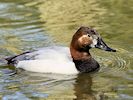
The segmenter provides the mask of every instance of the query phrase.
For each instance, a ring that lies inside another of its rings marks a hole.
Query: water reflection
[[[92,87],[93,83],[93,79],[91,75],[89,74],[79,74],[76,79],[74,86],[75,93],[76,97],[77,98],[73,100],[106,100],[107,99],[107,95],[106,97],[103,92],[99,91],[94,91]]]
[[[44,98],[48,100],[54,99],[58,99],[79,100],[106,100],[107,96],[105,96],[103,95],[105,94],[100,91],[94,91],[92,87],[93,85],[93,79],[91,75],[89,74],[68,75],[49,74],[42,74],[38,73],[24,72],[23,70],[23,72],[9,76],[5,74],[7,76],[2,78],[7,80],[0,81],[3,85],[2,88],[3,90],[0,89],[0,91],[3,91],[2,96],[3,94],[2,98],[3,100],[14,99],[18,99],[21,97],[22,100],[24,99],[28,100],[31,99],[35,100],[41,98],[39,99],[44,99]]]
[[[75,100],[84,100],[82,99],[86,100],[84,99],[88,100],[87,99],[91,100],[95,100],[97,98],[94,97],[92,89],[91,90],[92,84],[92,79],[90,75],[86,74],[79,74],[77,78],[76,79],[76,83],[75,81],[74,87],[76,98]]]

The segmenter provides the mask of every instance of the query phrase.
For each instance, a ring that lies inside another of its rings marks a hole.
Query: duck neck
[[[74,62],[76,67],[79,72],[87,73],[95,71],[97,71],[99,68],[100,67],[97,61],[91,57],[90,52],[89,54],[89,49],[88,52],[83,51],[85,50],[81,51],[74,49],[71,45],[70,49],[72,58],[73,58],[73,62]]]
[[[91,58],[91,53],[90,55],[89,50],[85,50],[82,48],[77,48],[79,47],[74,48],[73,46],[70,46],[70,49],[71,55],[74,61],[75,60],[86,60]]]

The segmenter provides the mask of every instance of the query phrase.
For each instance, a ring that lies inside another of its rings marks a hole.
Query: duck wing
[[[27,60],[31,59],[32,60],[33,60],[35,55],[31,54],[31,53],[35,51],[28,51],[23,53],[22,53],[18,55],[13,56],[5,58],[5,60],[6,60],[8,65],[14,65],[18,63],[18,61]]]

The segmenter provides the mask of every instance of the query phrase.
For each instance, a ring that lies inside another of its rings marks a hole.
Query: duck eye
[[[91,33],[95,34],[95,31],[93,30],[91,30]]]

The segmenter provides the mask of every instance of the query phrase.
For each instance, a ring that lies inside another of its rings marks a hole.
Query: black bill
[[[97,45],[96,43],[95,47],[103,50],[112,52],[116,52],[117,51],[107,46],[106,44],[102,39],[101,37],[99,40],[98,38]]]

